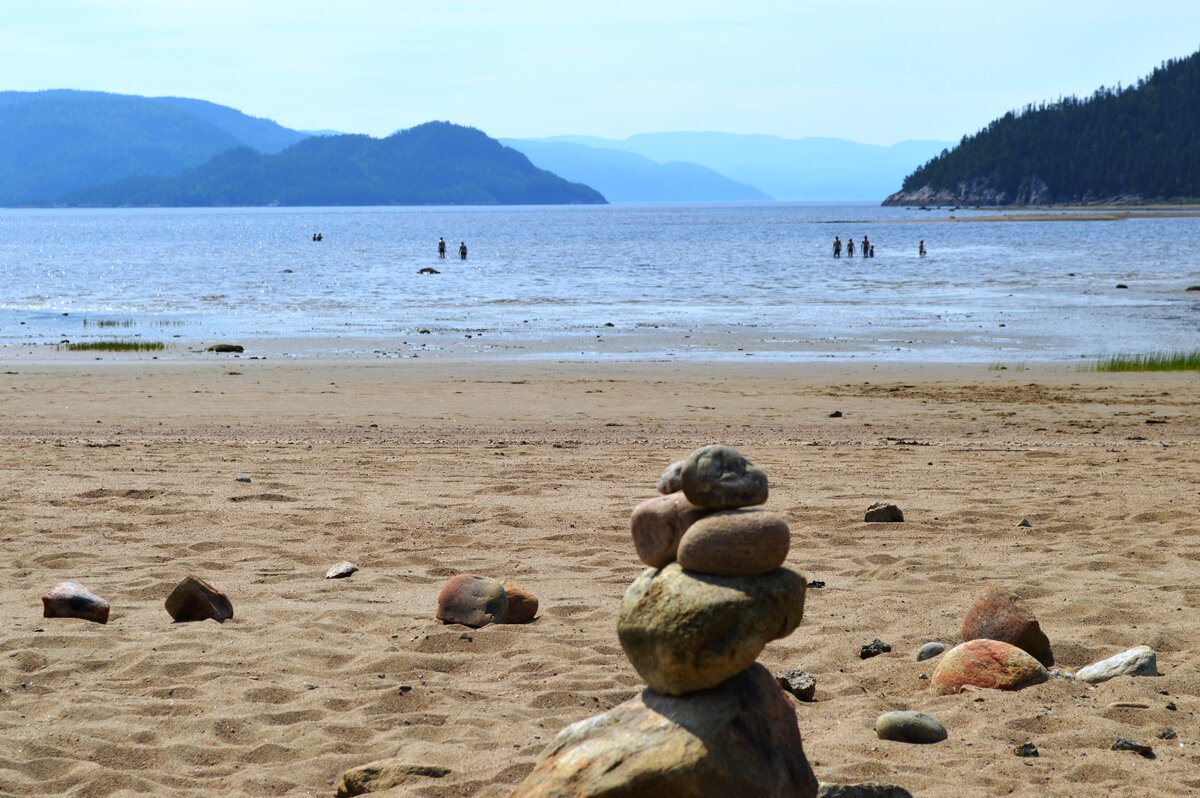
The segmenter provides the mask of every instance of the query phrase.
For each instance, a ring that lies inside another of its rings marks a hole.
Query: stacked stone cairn
[[[802,620],[806,582],[800,574],[782,566],[789,550],[790,530],[781,516],[757,507],[768,500],[767,475],[730,447],[712,444],[667,469],[658,485],[662,496],[638,504],[632,516],[633,543],[640,559],[649,567],[627,590],[619,613],[618,634],[624,652],[649,687],[638,696],[602,714],[568,726],[556,737],[533,772],[516,788],[513,798],[540,796],[694,796],[698,798],[812,798],[818,785],[804,753],[794,709],[770,672],[755,660],[768,642],[788,636]]]

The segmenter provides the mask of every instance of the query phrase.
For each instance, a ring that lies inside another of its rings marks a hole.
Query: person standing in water
[[[919,245],[919,249],[918,251],[919,257],[924,257],[926,254],[926,250],[925,245],[923,240],[920,240]]]
[[[847,258],[854,258],[855,248],[855,243],[852,237],[848,239],[846,244],[847,248]]]
[[[842,247],[842,243],[839,237],[836,235],[833,244],[833,258],[840,258],[841,254]]]
[[[443,237],[439,237],[437,249],[438,251],[439,259],[445,259],[446,253],[446,244]]]
[[[870,244],[867,236],[865,234],[862,240],[861,247],[862,257],[867,258],[870,254]]]
[[[460,242],[459,252],[460,260],[466,260],[467,258],[468,251],[467,247],[464,242]]]

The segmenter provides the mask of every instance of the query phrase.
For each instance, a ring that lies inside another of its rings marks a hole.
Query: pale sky
[[[1200,0],[737,0],[594,0],[588,3],[565,0],[457,0],[6,0],[0,7],[0,90],[76,88],[155,96],[172,95],[209,100],[298,129],[330,129],[380,136],[436,118],[477,127],[496,138],[580,134],[620,138],[639,132],[696,130],[773,134],[793,138],[831,136],[884,145],[907,139],[957,140],[1013,107],[1136,80],[1167,58],[1185,56],[1200,48]]]

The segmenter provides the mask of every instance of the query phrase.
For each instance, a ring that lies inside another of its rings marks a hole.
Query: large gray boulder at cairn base
[[[751,463],[732,447],[714,444],[702,448],[694,452],[684,461],[680,479],[683,492],[692,504],[710,510],[734,509],[766,503],[768,496],[768,481],[764,471]]]
[[[756,663],[717,688],[683,697],[664,696],[650,690],[604,713],[568,726],[556,737],[533,772],[512,792],[512,798],[803,798],[814,798],[818,785],[805,756],[794,710],[767,669]]]
[[[685,571],[675,562],[660,570],[648,569],[630,586],[623,599],[618,618],[618,635],[625,653],[646,683],[658,693],[677,695],[714,687],[753,664],[767,642],[788,636],[802,620],[805,595],[805,579],[787,567],[754,577],[715,576]]]

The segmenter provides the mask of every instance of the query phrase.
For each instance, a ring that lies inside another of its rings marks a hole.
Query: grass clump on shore
[[[61,349],[64,345],[67,351],[99,351],[122,352],[136,352],[159,351],[164,350],[166,345],[161,342],[140,342],[111,340],[113,341],[94,341],[73,343],[57,346],[56,349]]]
[[[1111,355],[1100,359],[1093,364],[1091,370],[1102,372],[1188,371],[1200,371],[1200,349],[1189,351],[1162,351],[1138,355],[1124,354]]]

